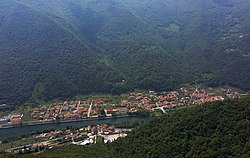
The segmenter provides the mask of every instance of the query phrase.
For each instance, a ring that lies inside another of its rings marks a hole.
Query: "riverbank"
[[[152,119],[152,117],[129,116],[121,116],[121,117],[101,118],[86,119],[78,120],[73,120],[61,122],[56,122],[44,123],[28,125],[17,126],[6,128],[1,128],[0,131],[0,140],[16,137],[21,137],[25,135],[28,135],[33,133],[37,133],[41,132],[45,130],[56,130],[69,127],[78,128],[85,126],[92,125],[96,125],[108,123],[106,124],[115,124],[122,123],[135,120],[142,121],[146,121]]]
[[[92,120],[104,120],[108,119],[123,118],[127,118],[140,117],[142,116],[132,115],[122,115],[124,116],[108,117],[98,117],[88,118],[78,119],[70,120],[54,121],[48,121],[40,122],[42,121],[36,122],[25,122],[21,124],[7,124],[6,126],[2,126],[1,125],[0,130],[3,129],[12,128],[16,128],[28,126],[40,125],[53,124],[63,123],[78,122]]]

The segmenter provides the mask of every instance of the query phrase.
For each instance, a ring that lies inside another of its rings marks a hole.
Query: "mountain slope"
[[[143,157],[147,155],[147,157],[248,157],[250,153],[249,152],[250,147],[249,145],[250,141],[249,137],[250,135],[249,128],[250,122],[248,116],[250,112],[250,97],[246,98],[246,99],[222,102],[211,103],[201,107],[191,108],[170,113],[169,115],[155,120],[147,124],[130,134],[127,138],[115,142],[111,145],[119,155],[123,155],[123,157]]]
[[[0,58],[0,102],[9,102],[22,103],[28,100],[34,101],[45,100],[61,97],[71,97],[77,94],[96,92],[119,93],[137,88],[161,90],[171,90],[183,83],[202,83],[212,86],[231,85],[246,90],[250,89],[250,75],[249,71],[250,65],[249,44],[250,12],[248,11],[250,4],[249,0],[211,0],[207,1],[197,0],[181,0],[177,1],[169,0],[107,0],[103,1],[95,0],[52,0],[14,0],[10,2],[2,1],[0,8]]]
[[[249,89],[249,77],[248,69],[250,68],[249,61],[249,29],[250,23],[247,18],[250,14],[248,10],[250,6],[250,2],[245,0],[238,1],[236,0],[214,0],[204,1],[200,0],[172,1],[163,1],[159,0],[155,1],[146,0],[146,1],[123,0],[132,11],[157,30],[160,35],[165,39],[166,44],[166,48],[171,50],[183,63],[183,69],[182,73],[189,78],[214,85],[219,85],[230,84],[245,89]]]
[[[118,70],[123,73],[123,78],[130,81],[134,82],[148,77],[145,74],[152,72],[148,75],[156,78],[160,78],[158,72],[165,77],[177,74],[174,72],[178,71],[178,66],[174,59],[167,50],[163,49],[161,44],[163,40],[161,37],[154,33],[153,29],[150,29],[150,25],[146,24],[143,20],[139,18],[122,5],[123,4],[113,0],[103,1],[89,0],[87,1],[65,1],[61,3],[57,1],[53,2],[49,1],[40,3],[44,4],[44,8],[39,5],[39,1],[32,2],[31,6],[37,9],[49,14],[52,18],[74,32],[74,34],[103,50]],[[53,8],[57,7],[59,10],[56,15],[53,15],[54,12],[50,10],[47,6],[51,6],[49,8]],[[169,70],[160,73],[158,67],[163,67]],[[72,30],[68,25],[68,21],[75,27]],[[143,62],[153,62],[151,65]],[[157,61],[164,60],[164,62],[159,62]],[[143,84],[145,82],[142,81],[139,83]],[[156,61],[158,64],[152,64]],[[157,79],[151,79],[152,82]],[[58,7],[57,3],[61,4]],[[153,58],[160,58],[154,60]],[[174,65],[174,69],[171,65]]]
[[[73,96],[79,93],[94,91],[97,86],[99,90],[102,88],[102,83],[103,72],[110,73],[113,71],[105,65],[99,66],[98,63],[101,58],[98,54],[99,52],[93,49],[86,43],[76,37],[61,25],[58,25],[57,22],[43,14],[18,2],[12,1],[10,2],[4,2],[4,5],[1,5],[1,12],[2,20],[0,28],[0,40],[1,64],[0,68],[1,78],[1,87],[0,98],[7,101],[12,100],[19,102],[29,99],[31,97],[31,93],[36,87],[44,89],[44,94],[39,94],[37,95],[43,97],[39,99],[48,99],[61,96],[66,97]],[[113,75],[114,79],[117,75]]]

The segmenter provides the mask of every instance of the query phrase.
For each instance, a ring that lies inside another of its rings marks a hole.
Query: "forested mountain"
[[[148,158],[185,157],[199,158],[218,157],[235,157],[248,158],[250,154],[250,120],[249,116],[250,110],[250,97],[237,100],[230,100],[222,102],[216,102],[208,103],[203,106],[189,108],[170,111],[165,115],[155,119],[140,126],[133,131],[125,138],[121,138],[114,142],[106,145],[98,144],[92,145],[88,147],[78,146],[68,146],[51,150],[37,157],[56,158],[56,157],[65,158],[69,157],[82,158],[86,157],[111,158],[124,158],[139,158],[144,157]],[[34,156],[29,155],[28,155],[22,157],[32,157]]]
[[[181,83],[194,82],[200,82],[211,86],[226,85],[226,84],[246,90],[250,90],[250,56],[249,52],[250,46],[249,32],[250,24],[249,15],[250,2],[246,0],[145,0],[83,0],[14,0],[10,1],[0,0],[0,102],[9,102],[20,103],[30,100],[38,101],[62,97],[71,97],[78,94],[95,92],[106,93],[117,93],[137,88],[161,90],[168,90],[178,87]]]

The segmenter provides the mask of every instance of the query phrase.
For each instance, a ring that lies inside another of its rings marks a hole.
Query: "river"
[[[113,124],[122,123],[130,121],[138,120],[139,121],[145,121],[150,120],[150,117],[140,117],[136,116],[134,117],[130,117],[112,118],[104,119],[84,120],[72,122],[51,123],[46,124],[42,124],[25,126],[21,126],[9,128],[6,128],[0,129],[0,140],[16,137],[21,137],[21,136],[34,133],[38,131],[62,129],[68,127],[78,128],[90,125],[99,125],[107,123]]]

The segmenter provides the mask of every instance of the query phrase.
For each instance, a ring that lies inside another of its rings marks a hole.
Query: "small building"
[[[20,123],[22,120],[23,115],[11,115],[10,117],[10,121],[13,123]]]

